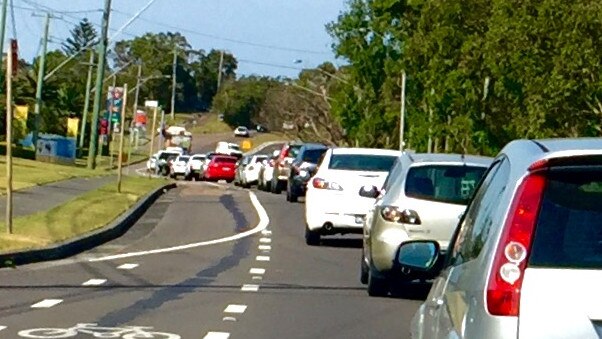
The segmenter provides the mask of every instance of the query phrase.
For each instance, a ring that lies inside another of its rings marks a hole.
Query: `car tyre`
[[[298,202],[298,196],[295,194],[293,189],[290,183],[288,183],[287,186],[287,201],[294,203]]]
[[[310,246],[319,246],[321,237],[319,232],[310,230],[306,225],[305,234],[305,236],[306,244]]]
[[[372,297],[383,297],[387,296],[389,288],[388,287],[388,282],[386,279],[375,276],[371,270],[369,270],[368,274],[367,289],[368,295]]]
[[[365,262],[365,257],[363,253],[362,254],[360,272],[360,282],[365,285],[368,284],[369,276],[369,268],[367,264]]]

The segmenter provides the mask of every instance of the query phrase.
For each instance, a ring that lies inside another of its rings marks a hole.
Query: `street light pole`
[[[402,151],[404,150],[404,135],[405,113],[405,95],[406,79],[406,75],[405,71],[403,71],[401,77],[401,92],[400,123],[399,149]]]
[[[46,13],[45,18],[45,23],[41,53],[39,61],[39,65],[37,82],[35,99],[34,112],[34,126],[32,136],[32,140],[34,147],[37,145],[38,134],[39,134],[41,108],[42,100],[42,92],[44,79],[45,67],[45,62],[47,50],[47,45],[49,30],[50,17],[50,13]]]
[[[79,146],[80,152],[83,152],[83,148],[85,139],[87,119],[89,107],[90,95],[90,90],[92,81],[94,62],[94,51],[90,49],[90,57],[88,67],[88,72],[87,76],[85,96],[84,107],[82,115],[81,133],[80,135]]]
[[[87,168],[92,169],[96,168],[96,155],[98,139],[98,124],[102,95],[102,90],[106,59],[106,54],[108,39],[107,40],[109,22],[111,7],[111,0],[105,0],[105,3],[103,15],[101,37],[99,44],[99,58],[97,72],[93,109],[93,113],[91,125],[91,131],[90,144],[87,164]]]

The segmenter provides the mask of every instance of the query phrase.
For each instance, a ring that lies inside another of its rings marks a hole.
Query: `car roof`
[[[399,156],[401,153],[401,151],[388,149],[368,148],[332,148],[332,154],[335,155],[340,154],[363,155],[386,155]]]
[[[474,155],[454,154],[444,153],[404,153],[403,157],[404,156],[410,159],[413,165],[420,165],[430,163],[460,163],[477,165],[481,165],[487,167],[495,160],[491,157],[480,156]]]
[[[567,138],[563,139],[541,139],[535,140],[523,139],[515,140],[509,143],[501,150],[500,154],[509,155],[519,160],[518,162],[526,166],[531,164],[538,160],[567,157],[583,155],[602,155],[602,138]]]

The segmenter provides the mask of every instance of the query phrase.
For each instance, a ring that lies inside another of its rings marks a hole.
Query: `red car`
[[[225,180],[229,183],[233,181],[235,177],[237,157],[232,156],[220,155],[215,155],[210,161],[205,170],[203,174],[203,179],[205,180],[212,181]]]

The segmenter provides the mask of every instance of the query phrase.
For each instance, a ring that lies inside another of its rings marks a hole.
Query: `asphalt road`
[[[407,338],[410,320],[420,301],[397,298],[370,298],[357,278],[361,244],[357,237],[328,237],[320,247],[307,247],[303,239],[303,203],[290,204],[281,196],[255,191],[257,200],[247,191],[227,185],[191,182],[171,191],[156,202],[128,233],[116,240],[67,260],[0,270],[0,338],[94,338],[99,331],[75,327],[104,326],[105,338],[392,338]],[[148,332],[161,332],[173,335],[148,336]]]

